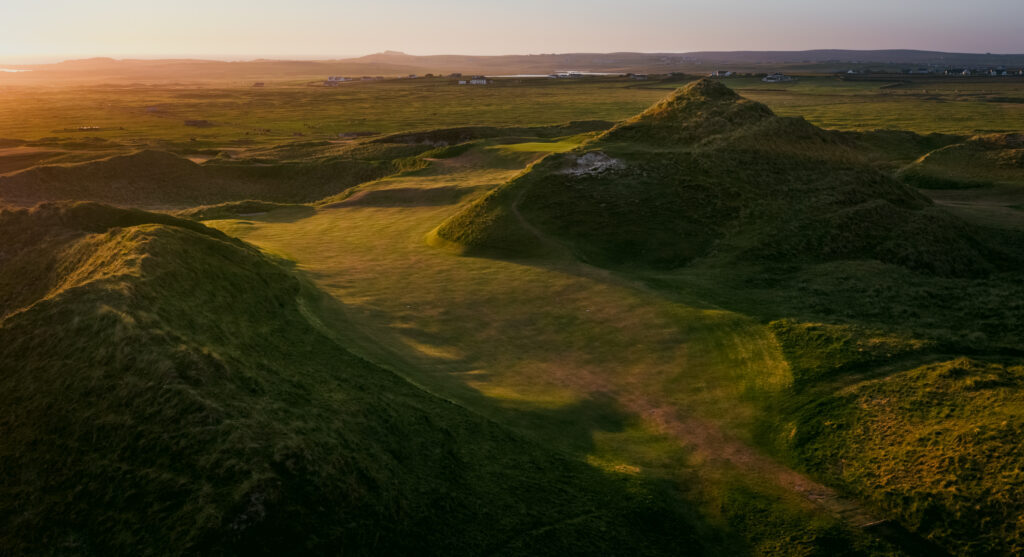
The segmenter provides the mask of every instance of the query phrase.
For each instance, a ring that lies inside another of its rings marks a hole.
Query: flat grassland
[[[336,138],[338,134],[368,132],[386,133],[416,129],[470,126],[520,126],[549,125],[575,120],[621,120],[640,111],[686,80],[638,82],[619,77],[570,80],[532,79],[500,79],[487,86],[458,86],[452,78],[352,82],[333,88],[290,82],[268,84],[262,88],[243,86],[108,85],[42,88],[0,87],[0,138],[20,140],[101,138],[112,141],[182,148],[227,148],[252,144],[271,145],[300,138]],[[765,103],[782,116],[801,116],[821,127],[845,130],[890,129],[961,134],[1016,131],[1024,129],[1024,81],[1014,78],[986,80],[933,78],[928,80],[850,81],[821,75],[787,83],[764,83],[755,78],[728,78],[723,81],[744,96]]]

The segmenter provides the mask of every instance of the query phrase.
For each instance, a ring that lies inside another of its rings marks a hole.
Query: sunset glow
[[[604,0],[521,0],[515,3],[461,0],[418,2],[403,0],[356,1],[296,0],[291,2],[226,0],[214,2],[187,0],[171,3],[106,0],[86,2],[43,0],[36,2],[5,2],[0,9],[0,61],[28,63],[97,56],[126,57],[194,57],[227,59],[278,58],[342,58],[390,49],[417,54],[492,54],[625,51],[674,52],[718,50],[798,50],[820,48],[873,49],[908,48],[945,51],[1010,53],[1024,51],[1024,33],[1020,33],[1024,6],[1019,0],[982,0],[970,3],[932,0],[833,2],[806,0],[751,2],[743,0],[697,1],[641,0],[627,3]]]

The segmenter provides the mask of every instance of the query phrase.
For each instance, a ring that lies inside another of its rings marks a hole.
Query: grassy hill
[[[437,230],[438,237],[473,250],[496,250],[508,253],[532,253],[545,248],[542,237],[553,238],[590,263],[615,267],[677,268],[700,258],[767,263],[788,263],[874,259],[940,275],[957,276],[978,275],[1020,264],[1020,254],[1009,244],[934,207],[930,200],[869,163],[855,137],[821,130],[801,119],[776,117],[766,106],[742,98],[717,81],[703,80],[684,87],[637,116],[621,123],[576,151],[551,155],[511,182],[443,223]]]
[[[987,134],[973,137],[966,141],[930,151],[901,170],[901,177],[909,183],[919,187],[931,189],[956,189],[986,187],[1002,184],[1024,187],[1024,134]]]
[[[566,253],[644,283],[665,298],[743,314],[759,320],[774,339],[792,382],[761,401],[754,438],[762,448],[826,483],[889,511],[907,528],[956,555],[1015,555],[1021,547],[1020,473],[1024,457],[1019,449],[1021,325],[1024,321],[1020,278],[1022,237],[1018,231],[962,219],[894,176],[891,161],[920,151],[960,145],[964,138],[908,136],[893,133],[847,134],[821,130],[800,119],[778,117],[761,104],[742,99],[717,82],[696,82],[572,152],[553,154],[449,217],[431,235],[470,254],[517,258],[532,262],[557,261]],[[900,147],[887,162],[878,156],[887,144]]]
[[[381,160],[343,156],[329,156],[299,160],[245,161],[215,160],[200,165],[170,153],[150,149],[77,164],[39,166],[0,177],[0,200],[8,204],[31,206],[43,201],[84,200],[127,206],[158,207],[184,207],[250,199],[257,199],[274,202],[309,202],[338,193],[351,186],[398,171],[401,166],[389,159]]]
[[[420,554],[700,554],[694,523],[671,500],[641,481],[626,481],[542,449],[481,418],[347,352],[307,309],[314,293],[276,263],[245,244],[199,224],[163,215],[77,202],[0,213],[0,425],[0,544],[11,554]]]

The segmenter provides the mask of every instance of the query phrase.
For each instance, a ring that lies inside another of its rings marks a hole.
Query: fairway
[[[561,257],[525,261],[462,257],[427,245],[425,238],[436,225],[458,209],[458,204],[419,203],[434,190],[453,187],[472,191],[462,202],[469,201],[515,175],[516,170],[498,171],[473,166],[474,152],[421,172],[368,184],[350,198],[301,217],[284,210],[243,219],[206,222],[290,261],[328,295],[321,307],[310,309],[362,356],[391,369],[404,370],[410,380],[429,391],[463,405],[535,439],[613,473],[634,474],[669,480],[691,501],[711,510],[743,485],[772,498],[774,511],[784,516],[820,515],[855,527],[876,520],[872,511],[781,465],[752,446],[751,433],[760,418],[758,402],[790,386],[793,379],[772,335],[754,319],[711,306],[700,300],[672,300],[626,278]],[[385,207],[359,201],[360,193],[402,192]],[[790,534],[822,526],[798,521],[786,527]]]
[[[0,480],[0,530],[23,554],[50,542],[32,532],[117,553],[171,531],[182,553],[270,554],[302,538],[300,553],[530,555],[551,554],[940,557],[1014,554],[1024,541],[1020,518],[1024,296],[1024,80],[808,75],[777,84],[749,75],[716,79],[681,74],[498,78],[473,87],[442,77],[367,79],[327,86],[296,75],[260,85],[229,81],[0,88],[0,374],[10,412],[0,419]],[[69,491],[76,473],[87,487]]]

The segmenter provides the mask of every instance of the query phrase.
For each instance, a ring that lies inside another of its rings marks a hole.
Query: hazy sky
[[[477,54],[626,51],[675,52],[706,50],[794,50],[818,48],[880,49],[899,48],[973,52],[1024,53],[1024,0],[518,0],[333,0],[0,0],[0,60],[12,62],[100,56],[129,57],[189,56],[234,59],[273,57],[331,58],[359,55],[390,49],[416,54]]]

